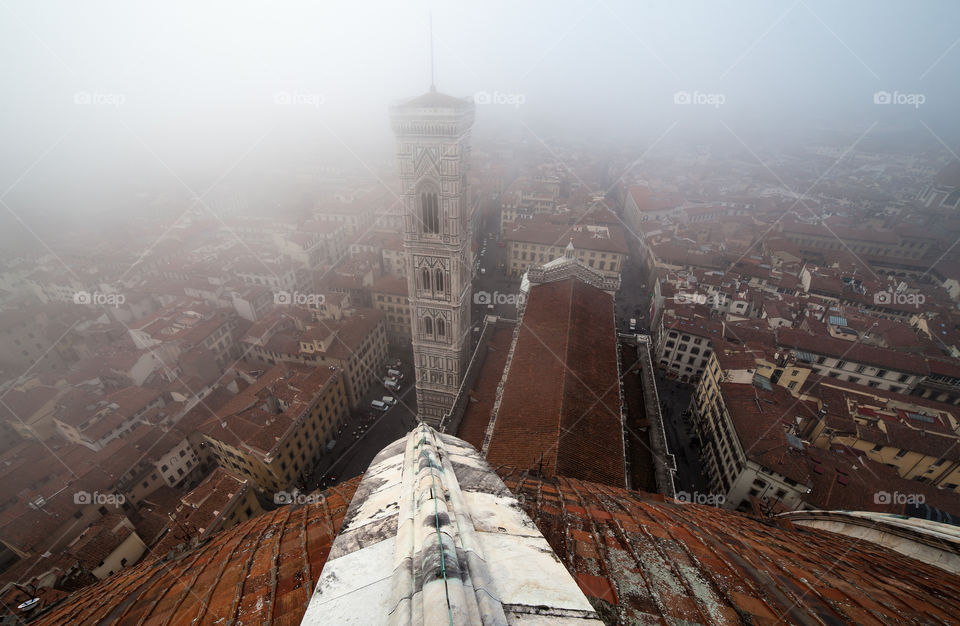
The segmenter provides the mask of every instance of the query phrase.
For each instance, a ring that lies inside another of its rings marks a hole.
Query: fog
[[[853,139],[869,129],[870,140],[945,152],[957,143],[960,5],[951,1],[915,3],[862,1],[600,2],[241,2],[163,2],[149,6],[126,2],[4,2],[0,7],[0,73],[4,84],[0,125],[0,195],[26,221],[33,215],[76,215],[131,205],[130,199],[146,189],[204,190],[232,179],[253,187],[277,172],[315,172],[328,165],[381,177],[393,150],[386,110],[393,99],[420,94],[430,86],[430,15],[432,11],[436,88],[458,96],[479,95],[475,141],[503,132],[516,140],[534,143],[573,140],[634,154],[679,142],[734,145],[815,140],[823,130],[844,132]],[[874,104],[877,92],[892,93],[890,105]]]

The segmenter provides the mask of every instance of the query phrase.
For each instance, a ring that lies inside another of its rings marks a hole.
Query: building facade
[[[474,121],[474,105],[471,101],[443,95],[432,89],[429,93],[393,106],[391,110],[392,126],[396,136],[403,207],[403,236],[411,314],[411,329],[416,372],[418,411],[422,419],[436,426],[453,405],[469,358],[471,277],[468,171],[470,148],[470,130]]]
[[[392,277],[381,277],[371,288],[371,297],[374,307],[383,312],[386,326],[388,342],[392,345],[405,348],[410,345],[412,324],[409,299],[406,280]]]

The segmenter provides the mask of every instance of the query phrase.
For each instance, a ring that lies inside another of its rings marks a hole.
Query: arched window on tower
[[[445,337],[445,324],[444,319],[438,318],[436,322],[437,336],[440,337]]]
[[[444,292],[444,271],[440,268],[436,268],[436,277],[435,279],[436,291],[440,292]]]
[[[430,234],[438,234],[440,231],[440,223],[438,201],[437,194],[432,192],[421,193],[421,216],[423,232]]]
[[[429,317],[423,317],[423,330],[426,335],[433,335],[433,320]]]
[[[429,268],[423,268],[422,273],[422,288],[425,290],[431,290],[431,273]]]

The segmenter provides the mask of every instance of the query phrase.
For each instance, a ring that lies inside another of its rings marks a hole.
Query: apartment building
[[[723,325],[719,321],[701,318],[690,320],[675,318],[663,314],[660,320],[654,352],[656,362],[659,367],[666,369],[669,374],[684,382],[696,380],[703,372],[713,353],[713,342],[723,339]]]
[[[141,419],[148,411],[164,406],[163,393],[154,389],[130,386],[104,396],[101,390],[95,387],[79,388],[61,397],[54,412],[54,422],[61,435],[69,441],[85,446],[95,451],[101,450],[113,440],[129,433],[141,423]]]
[[[348,402],[342,370],[335,367],[312,367],[282,362],[272,368],[217,411],[216,415],[198,427],[218,465],[252,481],[257,487],[271,494],[293,485],[310,471],[337,435],[338,429],[348,414]]]
[[[819,399],[821,411],[805,419],[800,434],[816,446],[823,448],[839,447],[857,451],[866,458],[895,469],[900,477],[952,491],[960,491],[960,412],[955,405],[944,404],[902,394],[881,391],[831,379],[822,379],[802,392]]]
[[[373,306],[383,312],[388,341],[391,345],[402,346],[409,346],[412,340],[411,327],[411,312],[406,279],[387,277],[381,277],[374,282],[370,289]]]
[[[193,490],[181,497],[175,511],[170,514],[170,520],[163,537],[153,549],[154,553],[163,554],[180,544],[194,540],[201,541],[221,531],[229,529],[264,512],[256,495],[256,485],[249,480],[219,466]]]
[[[305,323],[279,322],[270,317],[260,321],[242,341],[248,359],[272,366],[283,362],[320,366],[333,366],[343,371],[345,389],[351,407],[359,406],[365,393],[371,385],[379,383],[378,376],[386,363],[388,344],[384,312],[374,309],[357,309],[351,314],[338,321],[319,321],[315,324]]]
[[[514,226],[503,236],[507,246],[508,270],[511,276],[521,276],[531,265],[542,265],[555,259],[564,257],[566,245],[572,242],[576,252],[576,259],[591,268],[598,270],[608,277],[618,277],[627,258],[628,249],[622,226],[606,224],[581,224],[571,225],[543,220],[527,220]]]
[[[168,367],[173,367],[182,353],[197,350],[209,353],[218,368],[226,368],[236,356],[234,332],[238,326],[236,313],[232,310],[214,309],[205,304],[194,301],[182,302],[178,301],[156,313],[128,326],[130,336],[137,348],[146,349],[163,360]]]
[[[808,364],[814,374],[897,393],[909,393],[928,373],[926,361],[922,356],[912,353],[891,350],[840,339],[821,333],[816,334],[791,328],[779,328],[778,333],[778,344],[781,349],[792,350],[797,361]]]

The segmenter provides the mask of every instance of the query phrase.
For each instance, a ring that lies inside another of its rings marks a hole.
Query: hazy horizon
[[[960,9],[955,3],[702,2],[633,4],[602,1],[591,3],[440,3],[268,3],[164,4],[151,10],[122,3],[5,3],[0,27],[5,49],[0,68],[7,85],[0,131],[0,195],[25,221],[36,211],[74,215],[109,205],[122,206],[137,189],[188,188],[198,193],[230,176],[253,186],[272,171],[311,172],[326,164],[368,175],[391,163],[393,146],[386,112],[391,101],[426,91],[430,82],[430,16],[432,11],[436,85],[443,93],[478,98],[476,146],[502,133],[536,144],[570,140],[637,155],[675,145],[721,145],[758,150],[769,144],[863,141],[896,149],[940,152],[947,158],[956,147],[959,55],[955,27]],[[891,104],[874,103],[877,94],[890,93]]]

